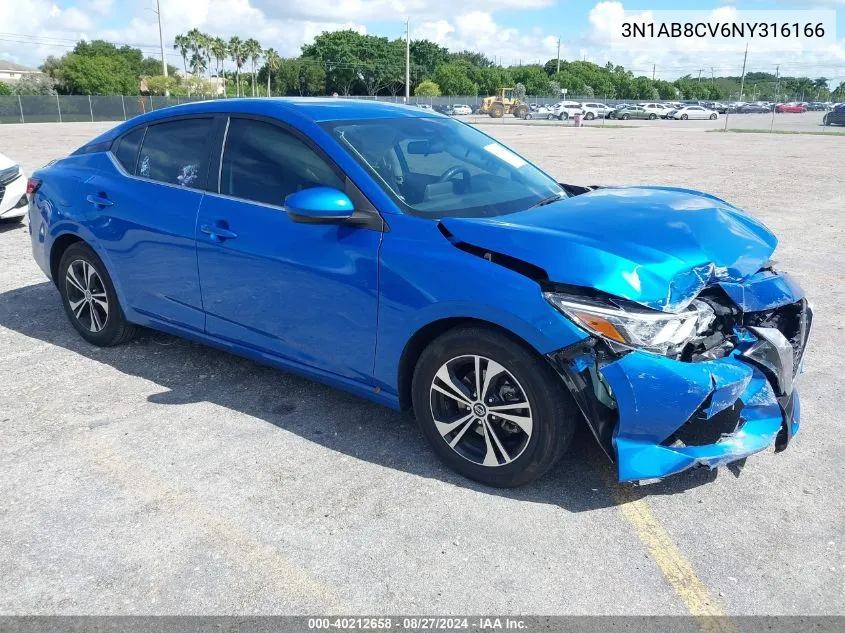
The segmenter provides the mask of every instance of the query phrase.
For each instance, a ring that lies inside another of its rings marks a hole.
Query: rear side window
[[[129,174],[135,174],[135,169],[136,161],[140,144],[143,138],[145,127],[141,127],[131,131],[125,135],[119,140],[113,153],[116,158]]]
[[[228,129],[221,168],[220,193],[261,203],[282,206],[287,195],[312,187],[323,186],[344,190],[344,182],[325,160],[301,140],[278,126],[268,123],[254,120],[231,118]]]
[[[138,160],[136,174],[142,177],[170,184],[196,188],[204,186],[208,159],[206,146],[211,132],[212,118],[179,120],[148,126]]]

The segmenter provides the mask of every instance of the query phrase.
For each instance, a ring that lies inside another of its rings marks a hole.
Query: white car
[[[720,117],[716,111],[707,109],[701,106],[692,105],[690,106],[686,106],[677,110],[672,113],[671,117],[676,120],[699,119],[706,119],[715,120]]]
[[[565,120],[578,114],[584,115],[585,113],[581,103],[580,102],[566,101],[562,101],[555,104],[554,109],[554,113],[557,118],[561,120]]]
[[[639,106],[642,107],[648,111],[657,114],[658,117],[662,118],[666,118],[667,114],[674,108],[672,108],[661,103],[640,103]]]
[[[587,120],[592,120],[598,118],[606,118],[609,112],[613,112],[614,108],[605,104],[590,102],[586,102],[582,104],[582,108],[584,111],[584,118]]]
[[[472,114],[472,109],[468,105],[460,104],[456,104],[452,106],[452,115],[468,115]]]
[[[26,213],[28,200],[26,196],[27,178],[19,165],[4,155],[0,153],[0,220],[12,219],[21,220]]]

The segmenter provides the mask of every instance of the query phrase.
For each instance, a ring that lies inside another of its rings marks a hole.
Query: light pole
[[[164,77],[168,77],[168,71],[165,53],[162,30],[162,26],[160,4],[160,0],[156,0],[156,9],[149,8],[145,9],[152,11],[157,15],[158,27],[160,42],[160,49],[162,65],[162,73]],[[165,96],[169,96],[169,90],[165,90]]]

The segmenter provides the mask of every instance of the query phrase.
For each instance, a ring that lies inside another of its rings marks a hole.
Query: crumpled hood
[[[659,187],[629,187],[600,189],[534,209],[492,218],[442,218],[441,223],[458,241],[523,260],[545,270],[552,282],[592,288],[667,312],[681,311],[705,286],[724,281],[735,282],[755,273],[768,261],[778,242],[770,231],[732,205],[711,195],[689,190]]]

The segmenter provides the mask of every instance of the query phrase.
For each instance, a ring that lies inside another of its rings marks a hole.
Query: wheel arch
[[[85,240],[78,235],[73,233],[64,233],[54,239],[51,247],[49,259],[49,264],[51,276],[54,284],[58,285],[57,274],[58,266],[65,251],[74,243],[81,242],[91,247]]]
[[[404,411],[411,410],[412,406],[412,382],[415,369],[420,356],[427,347],[437,338],[448,331],[461,327],[469,326],[484,327],[502,334],[538,354],[535,347],[526,340],[512,331],[494,322],[474,317],[455,316],[443,318],[428,323],[415,332],[407,342],[400,357],[397,380],[397,387],[400,409]]]

